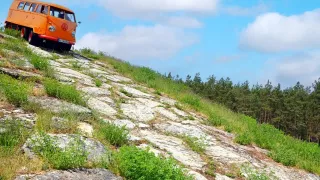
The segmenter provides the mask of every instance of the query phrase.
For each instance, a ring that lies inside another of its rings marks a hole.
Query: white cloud
[[[320,51],[313,51],[311,52],[302,53],[277,59],[269,60],[265,65],[263,72],[264,76],[270,78],[275,83],[280,83],[286,86],[290,86],[294,85],[298,81],[307,86],[311,85],[312,83],[320,77]]]
[[[189,17],[181,16],[173,16],[175,17],[170,17],[163,23],[171,26],[185,28],[200,28],[202,27],[202,23],[197,20],[197,19]]]
[[[255,50],[261,52],[270,52],[268,53],[277,52],[295,50],[301,50],[309,48],[320,48],[320,9],[316,9],[299,15],[285,16],[278,13],[267,13],[257,17],[253,23],[249,24],[247,28],[241,33],[240,42],[240,48],[247,49]]]
[[[103,51],[111,55],[122,59],[129,60],[161,59],[165,59],[170,57],[176,54],[180,50],[185,47],[191,45],[197,41],[197,37],[193,34],[186,34],[183,30],[176,28],[160,25],[153,26],[127,26],[123,28],[120,32],[115,33],[105,32],[89,33],[82,37],[77,43],[76,48],[88,47],[98,51]]]
[[[223,7],[219,10],[223,13],[235,16],[254,16],[263,13],[267,12],[269,8],[266,4],[262,3],[259,3],[261,4],[254,5],[256,6],[248,7],[233,6]]]

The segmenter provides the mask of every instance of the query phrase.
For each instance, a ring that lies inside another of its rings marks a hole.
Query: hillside
[[[188,87],[165,78],[148,68],[136,67],[114,58],[95,53],[87,49],[79,51],[85,58],[78,55],[53,53],[28,45],[21,40],[2,33],[0,39],[0,179],[140,179],[195,179],[199,180],[212,179],[222,180],[235,179],[308,179],[313,180],[320,179],[320,149],[317,144],[303,142],[285,135],[280,131],[269,125],[260,125],[253,119],[241,114],[237,114],[221,106],[207,101],[192,93]],[[14,31],[8,33],[14,36]]]

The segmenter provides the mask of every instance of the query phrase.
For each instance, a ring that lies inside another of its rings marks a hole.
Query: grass
[[[190,137],[190,136],[185,135],[180,138],[194,151],[200,154],[203,154],[205,150],[205,144],[201,142],[198,138],[194,137]]]
[[[11,36],[18,38],[20,38],[20,31],[19,31],[12,29],[4,29],[4,33]]]
[[[176,99],[182,103],[188,108],[194,109],[207,116],[208,120],[207,123],[214,126],[220,126],[235,134],[237,136],[236,141],[242,144],[255,144],[260,147],[270,150],[270,156],[276,161],[284,164],[301,168],[313,173],[320,174],[320,149],[317,144],[306,142],[296,139],[284,134],[283,132],[270,125],[264,124],[258,124],[256,120],[242,114],[235,113],[228,109],[218,104],[213,103],[193,93],[187,86],[182,83],[178,83],[163,77],[161,74],[154,71],[149,68],[133,66],[130,63],[117,60],[110,57],[105,57],[100,59],[100,61],[110,63],[114,69],[126,76],[130,77],[136,81],[136,82],[145,84],[149,87],[161,92],[168,94],[172,98]]]
[[[45,89],[48,95],[54,97],[65,100],[72,103],[84,106],[86,106],[86,103],[82,98],[81,94],[74,86],[70,85],[63,84],[57,81],[58,80],[51,79],[47,78],[49,79],[45,79],[43,83],[45,87]]]
[[[2,91],[8,101],[13,104],[17,106],[21,106],[27,103],[28,101],[28,95],[31,91],[31,89],[30,84],[17,80],[7,75],[1,74],[0,75],[0,91]]]
[[[41,170],[41,162],[37,160],[30,160],[21,152],[20,148],[27,138],[29,134],[29,130],[25,128],[20,120],[16,119],[12,119],[10,120],[2,121],[0,124],[0,129],[2,129],[0,133],[0,176],[4,179],[12,179],[16,176],[16,172],[23,167],[28,167],[28,171],[34,171]]]
[[[119,148],[119,152],[115,156],[114,164],[116,164],[121,176],[122,176],[129,180],[139,179],[168,180],[173,179],[177,180],[181,180],[192,179],[190,176],[186,176],[181,168],[177,166],[173,159],[166,159],[157,157],[152,153],[139,149],[134,146],[124,146]]]
[[[37,139],[33,139],[32,145],[33,144],[34,144],[33,148],[32,148],[35,153],[43,158],[46,163],[47,163],[55,169],[64,170],[83,167],[86,165],[87,161],[87,156],[88,154],[82,146],[83,142],[79,139],[81,138],[76,138],[64,149],[59,148],[56,144],[55,140],[53,138],[46,134],[42,133],[40,133],[40,135]]]
[[[105,140],[112,145],[118,147],[122,146],[128,143],[128,132],[125,127],[118,127],[118,126],[108,122],[104,122],[101,120],[99,124],[99,130],[98,128],[97,136]]]

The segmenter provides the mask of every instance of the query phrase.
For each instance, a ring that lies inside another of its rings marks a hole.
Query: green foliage
[[[102,81],[99,79],[95,79],[95,84],[97,87],[101,87],[102,85]]]
[[[51,96],[71,102],[77,104],[81,105],[86,106],[86,104],[84,100],[82,98],[80,93],[74,86],[70,85],[62,84],[56,80],[52,79],[45,79],[44,82],[45,89],[48,95]]]
[[[20,81],[3,74],[0,74],[0,91],[2,91],[5,95],[8,101],[13,104],[17,106],[22,106],[22,105],[27,103],[28,101],[28,95],[31,89],[29,84]]]
[[[12,120],[6,120],[0,123],[0,147],[2,147],[9,150],[13,148],[20,143],[26,138],[27,134],[27,132],[22,123],[18,119],[14,119]]]
[[[193,137],[191,137],[186,135],[182,137],[183,141],[194,151],[201,154],[204,153],[205,149],[205,144],[198,139],[199,138]]]
[[[119,171],[122,176],[129,180],[139,179],[140,180],[172,180],[170,179],[180,180],[191,179],[191,177],[185,175],[182,169],[176,165],[172,159],[164,159],[156,156],[152,153],[139,149],[133,146],[124,146],[119,149],[119,153],[116,154],[115,160],[118,166]]]
[[[100,59],[102,55],[98,53],[97,53],[94,51],[88,48],[83,48],[79,50],[80,54],[89,58],[96,59]]]
[[[35,54],[31,54],[29,57],[29,60],[31,64],[33,64],[34,67],[39,70],[43,71],[47,71],[49,68],[49,61],[45,58],[39,56]]]
[[[20,38],[20,31],[19,31],[12,29],[5,28],[4,31],[5,34],[18,38]]]
[[[87,161],[87,157],[88,153],[84,150],[83,146],[83,142],[81,141],[79,137],[75,138],[74,141],[70,142],[66,148],[64,149],[59,148],[56,144],[55,139],[54,139],[48,135],[43,133],[40,133],[40,135],[38,139],[33,139],[33,145],[34,143],[33,151],[40,156],[55,169],[60,169],[65,170],[75,168],[79,168],[85,166],[85,165]]]
[[[277,177],[275,177],[272,173],[260,172],[257,171],[253,169],[247,165],[242,165],[241,170],[242,174],[246,174],[247,178],[245,179],[252,180],[264,180],[277,179]]]
[[[124,126],[122,127],[118,127],[117,125],[107,122],[100,122],[99,126],[99,130],[98,135],[102,138],[106,140],[112,145],[119,147],[124,145],[128,143],[128,132]]]

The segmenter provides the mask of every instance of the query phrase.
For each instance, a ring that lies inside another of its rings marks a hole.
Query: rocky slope
[[[319,176],[291,167],[287,167],[275,162],[267,156],[268,151],[252,146],[244,146],[234,143],[234,135],[211,126],[206,125],[206,117],[194,111],[179,109],[178,102],[164,95],[157,95],[153,90],[139,84],[115,71],[106,62],[92,61],[81,58],[73,58],[69,56],[58,55],[52,56],[52,54],[35,47],[29,47],[36,53],[49,58],[57,79],[62,83],[76,85],[77,89],[84,94],[87,103],[87,107],[74,104],[56,98],[45,96],[29,96],[29,101],[39,104],[43,108],[55,112],[71,111],[81,114],[97,113],[104,120],[120,126],[125,126],[130,132],[129,140],[141,149],[149,147],[151,151],[160,156],[172,157],[185,166],[189,173],[197,180],[214,179],[223,180],[234,179],[243,179],[255,177],[262,179],[266,176],[270,179],[278,179],[291,180],[295,179],[312,180],[320,180]],[[123,179],[104,169],[78,169],[76,170],[54,171],[19,175],[15,179]],[[94,127],[89,121],[78,122],[77,127],[82,134],[80,141],[85,145],[81,146],[89,152],[88,159],[94,161],[105,153],[105,146],[93,137]],[[28,113],[21,109],[11,106],[0,106],[1,120],[13,118],[19,118],[31,127],[36,124],[37,114]],[[13,77],[29,78],[41,76],[41,74],[31,71],[32,66],[26,58],[22,69],[16,69],[0,67],[0,71]],[[30,158],[35,158],[33,139],[41,138],[35,133],[25,143],[22,148],[23,152]],[[66,147],[69,141],[74,138],[74,134],[47,134],[51,137],[56,138],[59,147]],[[203,152],[197,152],[191,149],[185,142],[186,137],[195,137],[204,147]],[[215,175],[207,173],[213,161],[215,168]],[[103,82],[98,88],[95,82],[97,78]],[[55,120],[57,126],[65,120],[57,118]],[[37,89],[43,90],[42,84],[37,84]],[[75,63],[81,68],[75,68]]]

